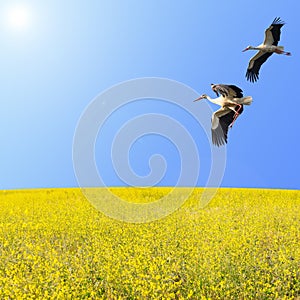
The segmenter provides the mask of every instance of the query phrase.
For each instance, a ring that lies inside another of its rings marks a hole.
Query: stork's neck
[[[260,44],[260,45],[253,47],[255,46],[251,46],[250,45],[249,50],[259,50],[257,51],[262,50],[266,47],[265,46],[264,44]]]
[[[216,104],[221,105],[221,97],[215,98],[214,99],[209,96],[207,96],[207,100],[208,100],[213,103]]]

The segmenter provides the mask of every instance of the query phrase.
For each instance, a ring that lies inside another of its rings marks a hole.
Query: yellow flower
[[[209,205],[203,210],[199,205],[202,189],[198,188],[191,191],[190,196],[181,208],[167,217],[150,223],[132,224],[112,219],[97,211],[84,197],[79,189],[49,189],[0,192],[0,299],[265,299],[294,299],[300,296],[299,277],[300,191],[241,189],[220,189]],[[128,201],[139,203],[155,201],[168,194],[172,188],[111,188],[111,192]],[[183,190],[178,189],[178,198]]]

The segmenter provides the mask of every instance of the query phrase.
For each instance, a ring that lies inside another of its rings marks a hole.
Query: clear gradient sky
[[[76,187],[78,183],[74,174],[72,159],[73,136],[80,117],[88,105],[98,94],[121,82],[142,77],[156,77],[167,78],[185,84],[199,93],[206,93],[213,96],[209,83],[228,83],[235,84],[243,89],[245,94],[253,97],[253,104],[245,110],[229,133],[226,169],[221,186],[227,187],[300,188],[299,162],[300,142],[298,103],[299,72],[300,68],[299,49],[299,20],[300,2],[296,0],[276,1],[157,1],[112,1],[0,0],[0,59],[1,103],[0,134],[1,141],[0,170],[0,189],[51,187]],[[141,143],[136,143],[129,154],[129,159],[132,169],[143,177],[149,172],[148,159],[154,153],[161,153],[168,165],[166,173],[158,185],[174,185],[180,169],[180,161],[176,148],[166,138],[148,134]],[[203,172],[209,172],[209,152],[201,150],[203,144],[207,142],[194,121],[176,109],[154,101],[142,106],[129,106],[113,115],[104,131],[105,137],[113,137],[120,126],[142,112],[169,113],[180,123],[187,127],[197,144]],[[250,58],[255,52],[240,52],[248,45],[257,45],[263,41],[264,31],[278,15],[287,23],[282,30],[280,45],[292,53],[292,57],[273,55],[262,67],[259,81],[254,84],[246,81],[245,72]],[[96,160],[104,160],[101,171],[107,185],[124,185],[116,175],[109,160],[110,149],[106,139],[99,136],[96,143]],[[17,22],[14,11],[20,2],[23,8],[18,10]],[[199,187],[206,183],[201,174],[198,183]],[[195,110],[200,109],[202,105],[195,104]],[[211,105],[215,111],[217,106]]]

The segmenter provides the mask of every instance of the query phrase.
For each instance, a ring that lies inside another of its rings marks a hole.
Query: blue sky
[[[184,84],[199,94],[206,93],[213,96],[209,83],[230,83],[242,87],[244,94],[253,96],[253,104],[245,109],[229,134],[225,173],[221,185],[225,187],[257,187],[298,189],[300,185],[299,140],[299,116],[296,108],[300,65],[297,51],[299,44],[299,1],[264,1],[263,6],[261,1],[93,1],[22,1],[2,0],[0,4],[1,24],[0,30],[1,100],[0,136],[1,140],[0,171],[0,189],[51,187],[69,187],[78,185],[73,169],[72,152],[74,134],[81,116],[92,100],[104,91],[124,81],[146,77],[166,78]],[[204,186],[208,175],[211,157],[206,137],[194,119],[175,106],[151,100],[125,106],[115,112],[95,140],[95,160],[106,185],[120,185],[125,184],[117,177],[110,159],[110,141],[122,125],[142,113],[168,114],[188,129],[198,148],[201,164],[198,185]],[[128,155],[131,168],[138,176],[146,176],[149,172],[149,158],[154,154],[162,155],[167,165],[166,172],[157,185],[175,185],[181,166],[178,150],[167,138],[154,134],[148,134],[134,143]],[[291,57],[274,55],[262,66],[259,82],[253,84],[245,81],[245,72],[250,58],[255,52],[241,52],[248,44],[257,45],[263,41],[264,31],[278,15],[287,23],[283,28],[280,44],[293,53]],[[8,18],[14,6],[20,3],[29,13],[28,26],[8,23]],[[194,110],[199,110],[202,106],[195,102]],[[191,98],[187,97],[186,102],[192,102]],[[212,110],[216,110],[217,106],[211,105]]]

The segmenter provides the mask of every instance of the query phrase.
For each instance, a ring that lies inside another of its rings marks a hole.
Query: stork
[[[265,38],[263,43],[255,47],[251,46],[246,47],[242,52],[249,50],[258,50],[258,52],[250,59],[246,74],[246,78],[252,82],[256,82],[259,77],[259,71],[262,64],[274,53],[279,54],[283,54],[288,56],[292,53],[284,51],[284,46],[277,46],[280,39],[281,28],[285,23],[278,17],[273,20],[271,25],[265,30]]]
[[[237,118],[243,111],[243,105],[250,105],[252,101],[252,96],[243,97],[243,92],[240,88],[234,85],[216,84],[211,84],[212,90],[217,94],[218,98],[213,99],[205,94],[202,95],[193,102],[198,101],[202,99],[206,99],[213,103],[221,106],[221,108],[213,113],[212,118],[212,125],[211,129],[212,135],[212,144],[219,146],[224,145],[227,141],[228,128],[231,128]]]

